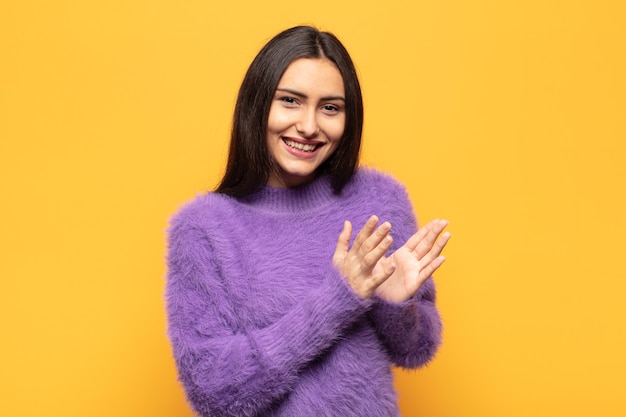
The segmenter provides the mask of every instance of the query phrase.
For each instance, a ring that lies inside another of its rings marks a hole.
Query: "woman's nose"
[[[305,137],[313,137],[319,134],[319,127],[316,113],[313,109],[309,110],[303,112],[296,126],[297,131]]]

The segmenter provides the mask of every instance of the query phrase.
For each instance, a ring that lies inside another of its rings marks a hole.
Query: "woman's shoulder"
[[[172,217],[171,222],[172,226],[182,225],[199,226],[206,226],[208,223],[221,221],[226,216],[230,216],[236,210],[237,202],[234,198],[221,194],[213,192],[205,192],[184,203]]]
[[[416,228],[416,217],[411,199],[405,186],[391,175],[372,168],[362,168],[356,174],[355,182],[360,182],[363,191],[360,192],[359,200],[368,205],[371,211],[394,224],[395,233],[398,233],[406,239],[412,234]],[[405,232],[398,232],[401,230]]]
[[[398,195],[398,193],[402,195],[406,194],[405,186],[392,176],[391,174],[384,172],[372,167],[360,167],[355,173],[350,185],[356,192],[363,191],[369,193],[374,192],[381,196],[392,194]]]

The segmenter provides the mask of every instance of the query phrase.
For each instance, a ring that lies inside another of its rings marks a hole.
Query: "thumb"
[[[352,233],[352,226],[350,222],[346,220],[344,223],[342,230],[339,236],[333,258],[334,263],[336,264],[344,258],[348,252],[349,248],[349,243]]]

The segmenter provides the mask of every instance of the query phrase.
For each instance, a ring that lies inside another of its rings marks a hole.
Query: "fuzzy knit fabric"
[[[388,417],[399,416],[391,369],[392,365],[410,368],[422,366],[433,358],[441,339],[441,322],[435,303],[435,290],[432,279],[427,280],[413,298],[398,305],[378,298],[360,299],[350,288],[332,264],[332,258],[344,220],[351,220],[355,235],[373,213],[391,224],[395,250],[416,231],[416,221],[405,190],[393,178],[374,170],[360,168],[339,195],[333,193],[329,178],[321,177],[309,184],[295,189],[266,187],[251,195],[238,199],[215,193],[201,195],[180,210],[173,218],[169,229],[167,297],[168,330],[179,375],[189,401],[200,416],[295,416]]]

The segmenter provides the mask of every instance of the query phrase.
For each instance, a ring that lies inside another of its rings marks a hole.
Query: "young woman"
[[[430,276],[445,259],[440,255],[449,237],[445,221],[433,220],[417,232],[416,220],[404,188],[386,174],[357,167],[363,120],[361,90],[350,55],[335,36],[310,27],[296,27],[278,34],[261,49],[245,76],[236,105],[229,157],[225,175],[215,192],[198,197],[174,216],[169,233],[167,304],[170,337],[180,377],[190,403],[201,416],[399,416],[390,366],[419,367],[431,360],[441,341],[441,323],[435,304],[435,288]]]

